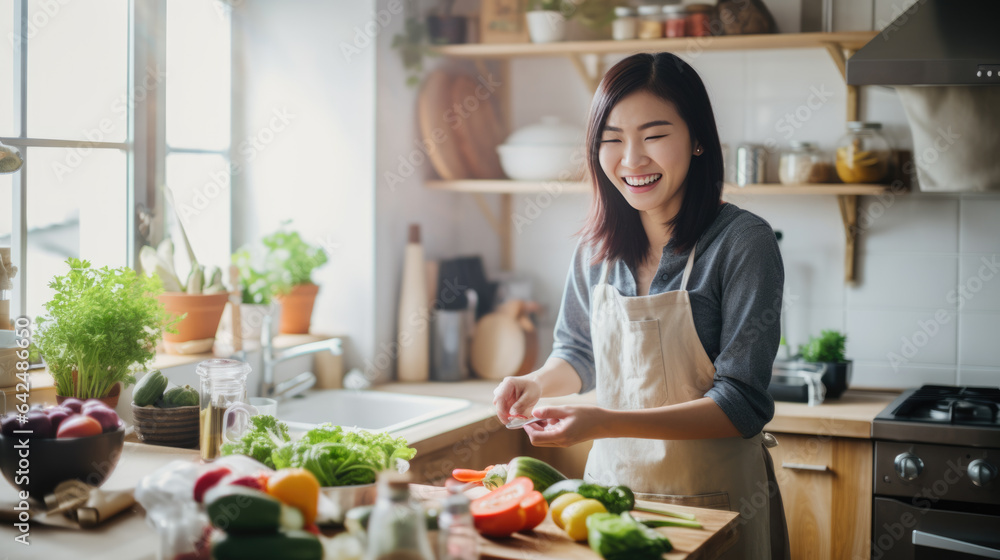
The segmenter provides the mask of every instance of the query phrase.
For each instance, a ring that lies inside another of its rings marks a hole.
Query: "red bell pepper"
[[[517,531],[531,530],[543,521],[548,510],[547,504],[540,492],[535,491],[532,481],[526,477],[518,477],[510,482],[471,502],[470,508],[477,530],[485,536],[498,537],[506,537]]]

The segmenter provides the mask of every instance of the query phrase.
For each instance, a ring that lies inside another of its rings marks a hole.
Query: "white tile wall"
[[[921,307],[933,310],[940,308],[952,309],[956,306],[947,301],[947,294],[955,289],[957,278],[957,255],[933,255],[886,253],[880,254],[861,255],[857,272],[861,281],[847,289],[847,303],[848,307],[909,309]]]
[[[994,367],[1000,363],[1000,313],[976,313],[970,312],[961,314],[959,322],[959,332],[961,336],[959,346],[959,364],[981,367]]]

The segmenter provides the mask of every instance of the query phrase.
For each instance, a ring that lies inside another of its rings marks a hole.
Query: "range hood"
[[[846,65],[846,81],[850,85],[1000,85],[1000,0],[918,0],[850,58]]]

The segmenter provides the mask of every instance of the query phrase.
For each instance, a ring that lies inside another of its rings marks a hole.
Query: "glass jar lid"
[[[677,18],[681,18],[685,16],[687,12],[686,6],[678,4],[672,5],[664,5],[662,8],[662,13],[669,18],[673,19]]]
[[[807,151],[816,149],[817,145],[815,142],[803,141],[797,141],[793,140],[789,142],[790,149],[794,150],[798,150]]]
[[[683,6],[688,13],[707,13],[714,12],[716,6],[709,4],[688,4]]]
[[[882,124],[877,122],[849,121],[847,124],[848,129],[852,131],[867,130],[879,130],[882,128]]]
[[[643,5],[638,7],[638,14],[641,16],[646,16],[659,15],[661,12],[661,6],[657,4],[650,5]]]
[[[196,369],[196,373],[202,378],[209,377],[216,379],[245,379],[251,370],[249,364],[238,360],[228,359],[211,359],[200,362]]]
[[[620,18],[627,17],[632,17],[637,15],[638,11],[634,8],[627,6],[619,6],[614,8],[614,12],[615,16]]]

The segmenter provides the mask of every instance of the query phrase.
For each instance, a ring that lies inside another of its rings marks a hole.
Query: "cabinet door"
[[[778,483],[781,490],[789,532],[792,559],[868,559],[870,555],[870,535],[872,496],[872,444],[870,440],[807,435],[777,434],[779,445],[771,450]]]

